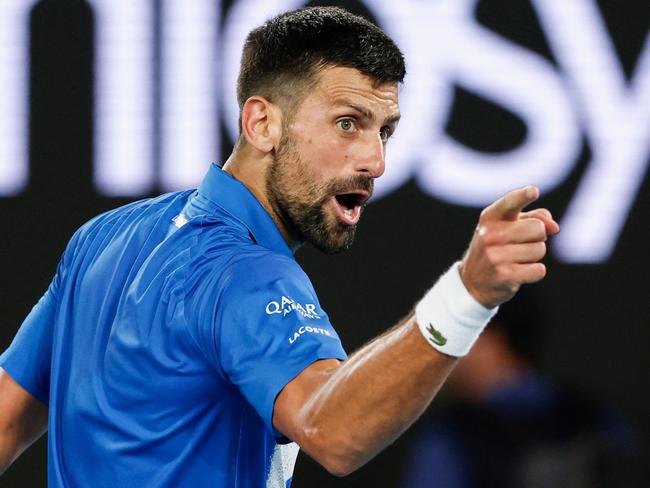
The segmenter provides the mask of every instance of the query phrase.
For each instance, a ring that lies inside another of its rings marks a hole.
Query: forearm
[[[319,456],[327,455],[324,463],[336,474],[347,474],[362,465],[391,443],[416,420],[430,403],[455,364],[455,359],[440,353],[429,346],[418,329],[412,313],[400,325],[365,346],[332,372],[328,380],[321,385],[304,405],[299,414],[303,417],[300,423],[304,426],[301,446],[311,455],[320,461]]]
[[[47,430],[47,407],[34,398],[17,384],[4,370],[0,367],[0,475],[5,472],[15,459]]]
[[[12,463],[20,454],[17,444],[17,437],[11,428],[4,428],[0,433],[0,476],[4,473]]]
[[[20,425],[13,423],[7,425],[3,425],[0,431],[0,475],[2,475],[21,454],[46,431],[46,427],[40,420],[30,419],[38,425]]]

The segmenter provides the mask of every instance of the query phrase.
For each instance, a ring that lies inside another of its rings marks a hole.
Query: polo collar
[[[256,197],[239,181],[231,176],[216,164],[211,164],[208,172],[193,198],[197,195],[206,199],[212,204],[220,208],[242,223],[249,231],[256,243],[271,250],[293,258],[293,254],[272,218]]]

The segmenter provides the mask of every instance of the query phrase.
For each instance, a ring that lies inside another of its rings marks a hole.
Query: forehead
[[[307,96],[304,102],[331,106],[350,104],[360,105],[382,117],[391,117],[399,114],[398,93],[398,86],[396,82],[377,83],[371,78],[353,68],[343,67],[328,67],[318,73],[315,87]]]

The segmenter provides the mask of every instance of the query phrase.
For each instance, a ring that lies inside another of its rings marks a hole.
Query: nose
[[[378,178],[385,172],[385,147],[380,135],[370,135],[370,133],[364,142],[355,168],[357,172],[365,173],[373,178]]]

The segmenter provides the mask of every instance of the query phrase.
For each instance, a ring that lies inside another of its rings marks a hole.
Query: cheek
[[[346,140],[333,130],[323,121],[310,120],[306,123],[292,126],[292,137],[296,154],[304,166],[305,173],[313,178],[309,183],[319,187],[327,187],[332,180],[341,178],[344,169],[354,157],[350,141]]]
[[[300,152],[302,159],[309,162],[311,166],[315,168],[318,173],[327,178],[331,178],[340,177],[340,172],[343,167],[347,165],[351,157],[348,147],[339,139],[323,136],[321,137],[313,137],[306,140]]]
[[[308,167],[309,172],[322,179],[335,176],[334,172],[335,168],[335,162],[341,159],[340,151],[332,144],[314,139],[310,142],[306,142],[299,148],[300,160]]]

